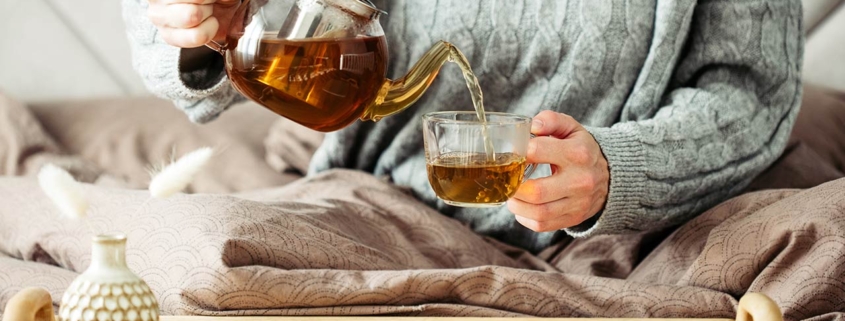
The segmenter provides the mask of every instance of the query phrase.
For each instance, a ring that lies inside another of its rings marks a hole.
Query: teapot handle
[[[210,40],[209,42],[204,45],[209,48],[222,55],[224,55],[226,48],[226,44],[221,44],[214,40]]]
[[[208,42],[204,45],[207,47],[224,56],[225,51],[227,48],[227,43],[220,43],[213,39]],[[239,12],[241,7],[244,3],[244,0],[237,0],[237,4],[233,4],[236,9],[235,16],[241,13]],[[259,0],[260,2],[265,3],[269,0]],[[234,15],[233,18],[234,21]]]

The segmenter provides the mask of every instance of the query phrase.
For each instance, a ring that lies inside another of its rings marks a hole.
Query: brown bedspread
[[[101,232],[120,231],[128,235],[127,263],[156,291],[164,314],[330,314],[513,315],[631,317],[733,317],[736,298],[748,291],[763,292],[776,300],[789,320],[803,319],[845,309],[845,179],[805,191],[789,190],[761,192],[740,197],[721,205],[683,226],[642,259],[638,252],[647,236],[606,236],[574,241],[548,260],[549,264],[518,250],[505,248],[473,234],[470,230],[424,206],[398,190],[366,174],[349,171],[334,171],[278,189],[239,197],[207,194],[179,196],[171,200],[148,200],[145,192],[89,186],[86,191],[96,205],[90,217],[91,228]],[[75,275],[51,264],[79,272],[85,268],[89,259],[88,238],[92,235],[85,224],[60,220],[33,180],[22,178],[0,179],[0,238],[3,252],[34,263],[0,259],[0,300],[25,285],[43,285],[57,296]]]
[[[167,200],[149,199],[148,192],[104,185],[85,185],[85,191],[92,204],[88,224],[61,219],[31,177],[0,177],[0,305],[23,286],[44,286],[57,298],[73,278],[87,267],[90,257],[89,240],[94,232],[122,232],[128,235],[127,261],[131,269],[147,281],[160,300],[163,314],[240,315],[321,315],[382,314],[492,316],[703,317],[734,317],[737,298],[750,291],[766,293],[781,306],[787,319],[845,320],[845,178],[804,190],[774,190],[751,193],[727,201],[672,232],[566,240],[536,256],[478,236],[469,229],[427,207],[399,189],[363,172],[336,170],[278,187],[237,193],[183,194]],[[73,156],[62,156],[58,147],[32,148],[51,144],[49,137],[36,137],[39,129],[28,121],[13,121],[0,128],[0,160],[7,174],[27,174],[31,157],[88,165],[89,161]],[[97,168],[82,172],[96,175]],[[29,127],[28,135],[16,134]]]

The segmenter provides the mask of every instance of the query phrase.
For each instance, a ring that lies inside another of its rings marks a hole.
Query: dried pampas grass
[[[213,149],[209,147],[205,147],[196,150],[185,155],[163,168],[158,174],[154,175],[149,187],[150,194],[156,198],[166,198],[175,194],[185,189],[195,176],[209,160],[213,154]]]
[[[42,167],[38,175],[38,180],[41,188],[63,215],[69,218],[80,219],[86,216],[88,207],[88,203],[83,194],[80,182],[78,182],[65,170],[52,164],[48,164]]]
[[[82,185],[78,182],[65,170],[53,164],[48,164],[42,167],[38,175],[39,184],[43,191],[59,210],[63,216],[74,219],[81,219],[87,217],[88,202],[83,194]],[[149,187],[150,194],[156,198],[166,198],[183,190],[192,180],[213,155],[213,149],[207,147],[199,149],[187,154],[163,168],[159,173],[154,176]]]

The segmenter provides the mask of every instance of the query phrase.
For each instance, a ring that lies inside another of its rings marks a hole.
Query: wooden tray
[[[389,320],[392,321],[534,321],[539,319],[543,320],[558,321],[597,321],[601,320],[612,321],[734,321],[730,319],[658,319],[624,318],[609,319],[597,318],[493,318],[459,317],[392,317],[388,316],[378,317],[213,317],[191,316],[161,316],[160,321],[291,321],[295,320],[300,321],[385,321]]]
[[[370,316],[318,317],[289,316],[279,317],[261,316],[249,317],[241,316],[219,317],[197,316],[161,316],[159,321],[290,321],[294,320],[309,321],[382,321],[386,320],[395,321],[510,321],[534,320],[538,318],[488,318],[466,317],[412,317]],[[2,321],[51,321],[55,320],[51,295],[45,289],[33,287],[24,289],[11,298],[7,304]],[[763,294],[755,293],[747,293],[740,301],[736,321],[782,321],[782,314],[776,303]],[[621,318],[612,319],[600,318],[583,318],[579,319],[565,318],[543,318],[547,320],[570,321],[590,321],[605,320],[628,321],[662,320],[667,321],[694,320],[727,321],[731,319],[694,319],[672,318],[663,319]]]

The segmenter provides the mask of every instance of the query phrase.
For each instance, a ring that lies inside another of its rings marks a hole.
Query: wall
[[[45,101],[72,98],[82,98],[106,96],[147,95],[146,91],[140,79],[132,69],[119,0],[0,0],[0,73],[0,89],[19,99],[30,101]]]
[[[806,82],[835,89],[845,93],[845,0],[804,0],[805,8],[805,24],[808,31],[805,48],[804,65],[804,77]]]

